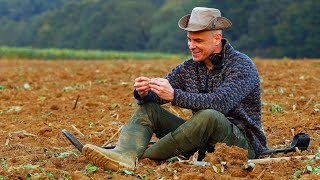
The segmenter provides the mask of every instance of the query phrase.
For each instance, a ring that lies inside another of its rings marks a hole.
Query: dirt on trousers
[[[311,139],[308,151],[275,154],[270,157],[302,156],[302,159],[294,159],[264,164],[251,164],[247,162],[245,150],[237,147],[228,147],[223,144],[217,145],[214,153],[207,153],[205,160],[211,165],[193,165],[187,162],[179,162],[174,159],[167,161],[157,162],[147,159],[139,160],[139,167],[134,170],[122,169],[116,172],[106,171],[91,165],[85,158],[64,136],[61,131],[66,129],[77,137],[81,142],[99,145],[115,145],[118,138],[118,130],[129,120],[137,105],[133,95],[133,87],[134,79],[139,76],[154,77],[163,77],[173,68],[183,61],[155,60],[118,60],[108,61],[58,60],[52,61],[38,60],[0,59],[0,179],[195,179],[289,179],[293,178],[310,179],[320,179],[320,174],[320,85],[320,60],[276,60],[254,59],[261,78],[262,98],[263,105],[262,110],[263,127],[266,134],[269,148],[284,148],[289,147],[294,134],[302,132],[310,134]],[[187,120],[191,115],[191,111],[167,104],[162,106],[175,114]],[[316,155],[314,159],[308,160],[306,155]]]

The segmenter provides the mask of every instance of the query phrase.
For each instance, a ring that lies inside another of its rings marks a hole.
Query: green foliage
[[[138,174],[132,171],[125,169],[120,169],[120,172],[124,175],[129,175],[134,176],[141,179],[146,179],[150,173],[151,172],[148,172],[144,174]]]
[[[271,106],[270,104],[269,111],[270,111],[274,113],[285,113],[286,112],[280,105],[276,104],[272,104]]]
[[[6,158],[1,158],[0,160],[2,161],[0,167],[2,167],[4,169],[8,169],[9,167],[9,166],[6,162]],[[1,114],[1,113],[0,112],[0,114]]]
[[[135,173],[132,171],[130,171],[126,169],[121,169],[121,172],[127,175],[133,175]]]
[[[82,50],[79,54],[69,52],[69,49],[90,49],[115,51],[114,56],[118,59],[117,51],[157,51],[169,53],[184,53],[188,52],[186,37],[186,32],[180,29],[177,25],[178,20],[184,15],[190,13],[194,6],[213,7],[220,9],[222,14],[233,22],[232,28],[226,30],[223,36],[231,41],[235,48],[246,53],[251,56],[278,58],[286,57],[295,58],[315,58],[320,57],[320,52],[317,48],[320,44],[320,21],[320,1],[316,0],[301,1],[295,0],[261,0],[257,1],[245,0],[238,3],[233,0],[177,0],[173,1],[157,0],[134,0],[130,1],[104,0],[24,0],[0,0],[0,46],[8,46],[67,49],[60,53],[49,51],[36,53],[27,51],[23,57],[50,59],[103,59],[98,50],[92,54]],[[4,56],[0,52],[0,58]]]
[[[215,173],[218,174],[219,174],[219,172],[217,166],[213,165],[212,166],[212,167]]]
[[[54,48],[46,49],[23,48],[19,48],[0,46],[0,58],[11,58],[34,59],[66,59],[99,60],[106,60],[108,59],[113,60],[117,59],[121,60],[136,59],[140,59],[144,60],[151,59],[167,59],[172,60],[185,59],[187,56],[183,54],[168,54],[164,53],[146,52],[130,52],[110,51],[88,50],[83,50],[61,49],[52,49]]]
[[[280,95],[281,94],[285,93],[285,89],[281,87],[277,89],[277,91]]]
[[[78,89],[80,88],[80,85],[76,85],[72,86],[68,86],[63,88],[62,91],[63,92],[67,92],[71,90]]]
[[[300,170],[296,170],[293,175],[292,178],[297,179],[295,178],[300,178],[302,174],[302,171]]]
[[[28,173],[26,177],[26,180],[31,180],[32,175],[33,176],[36,177],[40,175],[37,173],[30,174]]]
[[[112,104],[111,103],[110,108],[111,110],[121,107],[120,104],[116,103]]]
[[[109,81],[105,79],[96,79],[95,82],[98,83],[107,83]]]
[[[28,164],[24,164],[21,166],[25,169],[35,169],[39,167],[39,165]]]
[[[274,27],[274,32],[277,42],[279,54],[285,55],[289,57],[296,57],[301,58],[308,57],[315,58],[320,56],[320,52],[317,50],[320,45],[320,33],[319,35],[320,28],[319,24],[320,14],[320,2],[317,0],[309,0],[307,1],[293,1],[281,12],[278,23]]]
[[[0,108],[0,114],[5,113],[15,112],[19,112],[24,108],[20,106],[12,106],[4,110],[1,110]]]
[[[47,169],[46,174],[47,176],[51,178],[55,178],[54,174],[53,174],[48,170]]]
[[[320,175],[320,166],[314,167],[313,167],[309,165],[307,165],[306,168],[309,172],[313,172],[317,174],[318,175]]]
[[[6,16],[11,18],[16,21],[21,21],[39,14],[46,11],[55,9],[61,7],[68,0],[53,0],[55,1],[49,0],[40,0],[42,1],[34,0],[22,0],[24,1],[18,0],[9,0],[11,1],[5,0],[0,0],[0,17]]]
[[[91,164],[88,164],[85,166],[86,170],[87,170],[92,173],[96,171],[98,168],[95,166]]]
[[[73,152],[64,152],[57,154],[57,156],[56,157],[60,158],[64,158],[69,156],[72,155],[76,157],[78,156],[77,153]]]

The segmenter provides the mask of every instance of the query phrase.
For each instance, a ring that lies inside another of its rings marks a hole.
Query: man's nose
[[[189,49],[194,49],[195,47],[195,43],[191,41],[188,42]]]

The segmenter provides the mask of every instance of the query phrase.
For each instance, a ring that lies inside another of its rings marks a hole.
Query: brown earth
[[[300,159],[284,160],[272,163],[249,165],[245,157],[246,151],[236,147],[228,147],[223,144],[216,147],[215,153],[207,154],[205,161],[211,164],[206,166],[192,165],[186,162],[169,161],[165,162],[157,162],[146,159],[139,161],[139,168],[132,170],[121,169],[117,172],[89,169],[87,160],[70,143],[61,132],[63,128],[72,133],[83,143],[89,143],[101,146],[108,142],[114,145],[119,137],[116,133],[123,124],[127,122],[137,105],[132,95],[134,78],[139,76],[156,77],[162,77],[176,65],[181,62],[163,60],[141,61],[136,60],[124,61],[53,61],[31,60],[11,60],[1,59],[0,64],[0,179],[52,179],[136,179],[141,178],[158,179],[291,179],[295,175],[304,179],[319,179],[319,173],[308,171],[307,166],[320,169],[320,160],[316,158],[307,161],[305,155],[314,155],[320,153],[320,60],[254,60],[258,68],[261,78],[263,109],[263,126],[267,136],[269,148],[284,148],[290,145],[293,135],[302,132],[308,133],[312,139],[308,151],[274,155],[271,157],[298,156],[304,156]],[[164,105],[169,111],[186,119],[192,115],[190,111],[168,105]],[[272,112],[272,106],[275,111],[282,109],[275,109],[277,103],[285,112]],[[109,140],[115,134],[114,138]]]

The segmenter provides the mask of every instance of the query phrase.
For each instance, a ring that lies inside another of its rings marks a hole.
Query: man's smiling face
[[[188,38],[188,46],[190,51],[192,55],[193,60],[197,62],[202,61],[206,59],[213,53],[214,49],[214,39],[212,33],[209,31],[204,31],[200,32],[188,32],[187,36]]]
[[[221,51],[221,47],[217,46],[221,43],[222,34],[221,36],[221,31],[206,31],[194,32],[188,31],[187,35],[188,41],[188,46],[190,51],[192,55],[193,60],[196,62],[204,61],[205,63],[210,61],[209,56],[214,53],[217,53]]]

